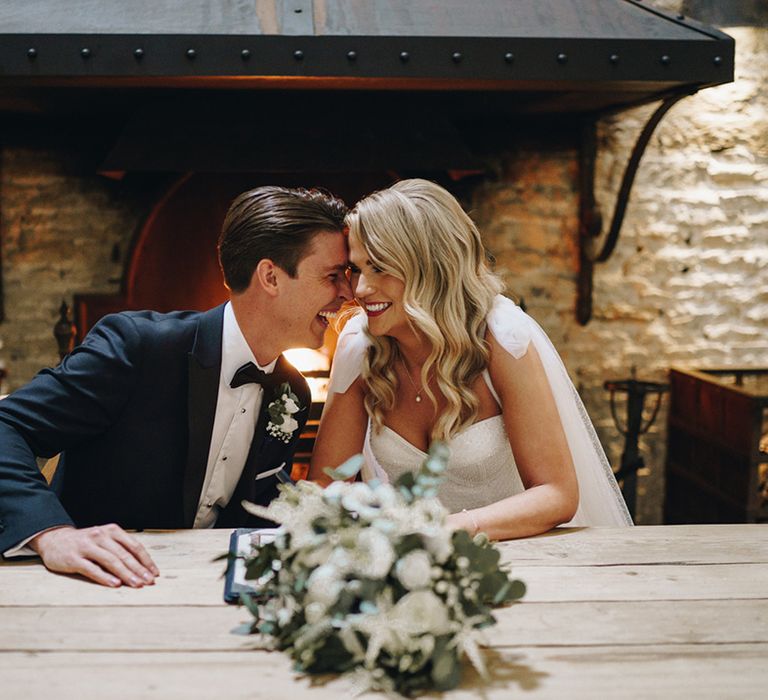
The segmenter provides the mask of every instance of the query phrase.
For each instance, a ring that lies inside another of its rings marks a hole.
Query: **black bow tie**
[[[230,384],[231,388],[236,388],[249,383],[256,383],[261,385],[264,389],[273,388],[286,380],[282,373],[274,372],[268,374],[260,369],[253,362],[248,362],[239,368],[236,372]]]

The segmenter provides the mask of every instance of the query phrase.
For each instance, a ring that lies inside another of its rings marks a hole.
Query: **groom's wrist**
[[[65,529],[69,529],[74,530],[75,528],[70,525],[57,525],[42,531],[34,535],[26,541],[26,546],[41,556],[41,548],[45,548],[45,543],[48,538],[49,533]]]

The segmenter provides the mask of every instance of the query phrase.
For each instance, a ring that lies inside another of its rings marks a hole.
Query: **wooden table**
[[[488,659],[493,677],[482,698],[756,698],[768,695],[768,524],[561,530],[544,536],[501,544],[505,559],[529,587],[524,601],[498,612],[499,624],[488,631]],[[210,561],[227,548],[227,531],[187,531],[139,534],[163,573],[155,586],[140,590],[103,588],[73,577],[50,574],[36,561],[0,565],[0,697],[6,699],[123,698],[334,698],[350,696],[349,682],[332,677],[318,683],[294,674],[285,655],[253,650],[254,638],[241,633],[250,616],[243,609],[222,604],[222,564]],[[468,670],[461,688],[449,694],[451,698],[481,698],[481,682]]]

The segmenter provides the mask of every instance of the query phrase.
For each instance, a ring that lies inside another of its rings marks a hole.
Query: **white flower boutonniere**
[[[270,419],[267,425],[267,432],[287,444],[300,425],[293,416],[301,410],[298,397],[292,392],[290,384],[286,382],[281,385],[278,391],[278,397],[267,406]]]

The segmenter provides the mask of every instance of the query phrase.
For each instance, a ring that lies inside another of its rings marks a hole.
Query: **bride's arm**
[[[362,384],[362,380],[358,377],[344,393],[330,391],[324,407],[312,456],[308,478],[325,486],[332,480],[322,471],[326,467],[337,467],[347,459],[362,451],[368,419],[363,402],[364,398]]]
[[[521,493],[480,508],[451,515],[448,522],[455,527],[486,532],[492,539],[507,539],[539,534],[570,520],[575,513],[579,502],[578,484],[570,452],[547,377],[533,343],[529,344],[526,353],[517,359],[503,349],[490,332],[487,336],[490,347],[489,371],[493,385],[500,397],[504,423],[519,473],[526,490]]]

